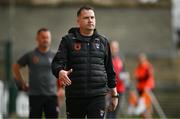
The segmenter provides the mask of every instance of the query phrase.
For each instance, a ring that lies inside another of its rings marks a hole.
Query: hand
[[[24,83],[22,86],[22,90],[26,92],[29,90],[29,87],[27,83]]]
[[[110,101],[110,103],[108,107],[108,111],[115,111],[116,108],[118,104],[118,98],[111,98]]]
[[[63,85],[66,86],[67,86],[71,85],[71,81],[68,76],[73,70],[71,68],[69,71],[61,70],[59,73],[59,80],[61,80]]]
[[[112,88],[109,93],[110,95],[110,101],[108,109],[108,111],[114,111],[116,109],[118,102],[118,97],[112,97],[118,95],[116,88]]]
[[[29,87],[27,83],[25,83],[27,82],[22,79],[14,79],[15,82],[18,89],[18,90],[22,91],[26,91],[24,92],[28,91]]]

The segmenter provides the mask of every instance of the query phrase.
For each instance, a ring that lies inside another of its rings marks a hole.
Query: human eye
[[[94,19],[96,17],[92,16],[91,15],[91,19]]]

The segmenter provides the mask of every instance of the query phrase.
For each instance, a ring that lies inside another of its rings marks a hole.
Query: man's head
[[[77,12],[77,22],[80,28],[80,30],[87,31],[91,31],[95,29],[96,23],[95,14],[93,8],[89,6],[84,6],[80,8]]]
[[[38,44],[38,48],[47,49],[50,47],[51,43],[51,35],[50,31],[46,28],[42,28],[37,31],[36,39]]]
[[[111,41],[110,44],[111,51],[112,55],[114,55],[118,53],[119,53],[119,43],[116,41]]]
[[[146,54],[142,53],[141,52],[138,56],[139,63],[143,63],[148,61]]]

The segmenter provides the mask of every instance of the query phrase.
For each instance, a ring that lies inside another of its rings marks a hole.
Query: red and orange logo
[[[81,43],[76,43],[74,44],[74,48],[77,52],[78,51],[81,49]]]
[[[34,64],[38,64],[40,59],[39,58],[38,56],[33,56],[33,58],[32,59]]]

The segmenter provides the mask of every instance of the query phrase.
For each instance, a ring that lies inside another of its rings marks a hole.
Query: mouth
[[[94,27],[94,24],[88,24],[88,26],[93,27]]]

